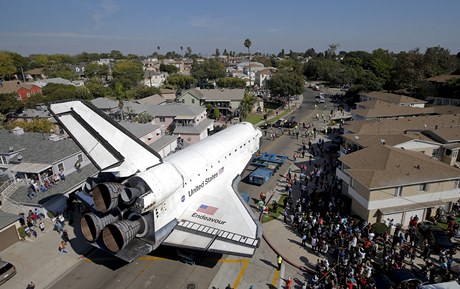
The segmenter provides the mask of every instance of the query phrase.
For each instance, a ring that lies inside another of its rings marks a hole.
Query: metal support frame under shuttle
[[[186,148],[161,159],[159,155],[92,105],[78,101],[70,101],[50,104],[50,110],[56,119],[97,167],[100,171],[99,175],[85,186],[91,198],[92,211],[84,215],[81,220],[82,233],[88,242],[127,261],[131,261],[150,252],[163,243],[168,245],[251,257],[259,245],[263,229],[249,207],[242,199],[236,189],[242,172],[260,145],[261,131],[249,123],[237,124]]]

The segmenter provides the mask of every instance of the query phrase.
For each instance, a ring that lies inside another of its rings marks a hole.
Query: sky
[[[0,6],[0,49],[19,53],[24,56],[41,53],[50,54],[60,53],[73,55],[84,52],[108,52],[118,50],[125,54],[150,55],[160,47],[160,53],[164,55],[168,51],[185,52],[186,47],[191,47],[193,53],[209,56],[219,49],[221,54],[225,50],[230,51],[247,52],[243,44],[246,38],[252,41],[251,52],[278,53],[282,50],[300,52],[313,48],[318,52],[327,50],[330,44],[339,44],[338,51],[364,50],[369,52],[380,47],[394,52],[407,51],[418,47],[423,53],[427,47],[439,46],[449,49],[453,55],[460,52],[460,0],[326,0],[287,0],[283,1],[265,0],[233,0],[229,1],[209,0],[161,0],[22,0],[18,1],[4,1]]]

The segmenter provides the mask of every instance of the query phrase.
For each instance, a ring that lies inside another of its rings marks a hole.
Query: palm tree
[[[246,39],[244,42],[244,46],[248,49],[249,59],[249,79],[250,81],[249,86],[251,86],[251,68],[250,64],[251,66],[250,48],[252,44],[251,40],[250,39]]]

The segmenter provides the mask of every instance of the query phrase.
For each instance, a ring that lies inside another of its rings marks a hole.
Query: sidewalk
[[[58,247],[61,240],[61,234],[54,230],[54,226],[49,218],[44,221],[46,231],[42,232],[37,228],[37,238],[33,238],[26,237],[26,239],[17,243],[1,252],[1,259],[12,263],[16,268],[17,274],[5,283],[5,288],[14,289],[25,289],[30,282],[34,282],[37,288],[46,288],[78,264],[83,259],[80,257],[92,247],[81,239],[75,239],[75,231],[79,225],[78,221],[69,226],[67,220],[64,228],[67,229],[70,241],[67,245],[66,249],[68,254],[63,253],[59,256]],[[75,212],[74,220],[80,220],[79,214]]]

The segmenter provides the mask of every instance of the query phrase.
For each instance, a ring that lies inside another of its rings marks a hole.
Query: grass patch
[[[269,206],[269,213],[267,214],[263,214],[262,219],[262,223],[263,223],[279,218],[279,216],[283,214],[284,209],[283,204],[284,206],[283,202],[286,197],[285,195],[281,195],[281,196],[278,202],[278,207],[276,212],[273,211],[273,206],[271,201],[271,204]]]
[[[291,110],[284,110],[282,111],[276,116],[271,119],[270,120],[268,123],[272,124],[274,123],[281,118],[282,118],[287,115],[290,111]]]
[[[249,122],[254,125],[259,122],[263,120],[263,115],[259,114],[250,114],[246,117],[245,121]]]

